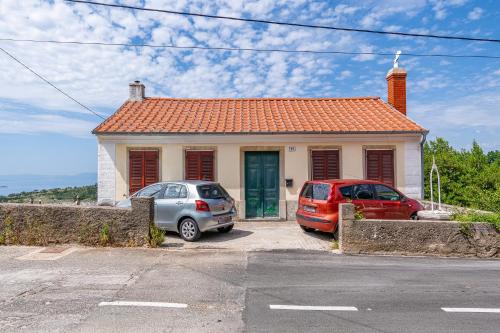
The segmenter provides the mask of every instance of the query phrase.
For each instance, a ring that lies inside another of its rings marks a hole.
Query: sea
[[[82,174],[68,175],[0,175],[0,196],[4,196],[15,193],[28,192],[36,190],[59,188],[90,185],[96,184],[97,180],[97,173],[80,173]]]

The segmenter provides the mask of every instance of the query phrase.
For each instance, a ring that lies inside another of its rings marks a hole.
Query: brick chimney
[[[406,116],[406,79],[407,73],[403,68],[393,67],[387,74],[386,78],[388,86],[388,103],[400,112]]]
[[[139,81],[137,80],[132,83],[129,84],[129,100],[132,101],[142,101],[145,97],[145,86]]]

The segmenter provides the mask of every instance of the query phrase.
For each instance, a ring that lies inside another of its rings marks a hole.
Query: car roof
[[[214,184],[218,184],[217,182],[200,180],[175,180],[171,181],[165,181],[154,183],[157,184],[166,184],[171,183],[182,184],[199,185]]]
[[[310,183],[318,183],[316,184],[324,183],[340,185],[344,185],[365,184],[385,184],[379,181],[368,180],[358,179],[328,179],[326,180],[312,180],[307,182]]]

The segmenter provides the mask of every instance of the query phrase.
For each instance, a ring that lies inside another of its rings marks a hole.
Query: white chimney
[[[129,84],[129,100],[132,101],[142,101],[145,97],[145,86],[139,81],[137,80],[132,83]]]

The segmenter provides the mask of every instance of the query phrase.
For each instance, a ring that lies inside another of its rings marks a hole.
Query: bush
[[[102,246],[104,246],[108,244],[110,240],[110,229],[108,224],[106,222],[102,227],[99,234],[99,244]]]
[[[457,213],[452,216],[452,219],[461,222],[464,226],[473,223],[483,222],[488,223],[494,225],[497,231],[500,231],[500,213],[485,214],[473,212],[468,212],[466,213]]]
[[[14,224],[13,220],[11,216],[7,216],[4,220],[3,223],[4,227],[1,233],[0,234],[0,245],[12,244],[16,243],[16,239],[13,228],[13,224]]]
[[[153,224],[151,224],[150,227],[150,232],[149,243],[151,247],[157,247],[161,245],[164,241],[165,237],[165,232],[160,229]]]

